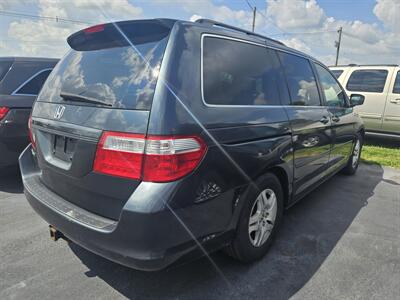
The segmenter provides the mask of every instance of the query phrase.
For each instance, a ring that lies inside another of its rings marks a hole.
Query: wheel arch
[[[273,174],[277,177],[281,184],[284,196],[284,200],[285,208],[289,203],[290,196],[291,190],[291,188],[287,171],[282,167],[278,166],[273,166],[275,167],[268,168],[264,174],[268,172]]]

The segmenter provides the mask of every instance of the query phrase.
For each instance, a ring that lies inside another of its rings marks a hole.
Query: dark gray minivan
[[[141,270],[157,270],[177,262],[223,248],[233,257],[248,262],[261,258],[266,252],[281,222],[284,210],[338,171],[354,174],[358,165],[364,134],[363,123],[353,112],[353,106],[363,103],[363,96],[351,95],[350,100],[331,72],[320,62],[277,41],[227,25],[204,19],[194,22],[165,19],[114,22],[93,26],[71,35],[68,40],[71,49],[49,76],[34,106],[30,123],[32,143],[19,158],[26,196],[30,204],[50,225],[52,239],[64,238],[113,261]]]
[[[18,158],[21,153],[29,143],[28,130],[27,125],[33,103],[47,77],[58,61],[58,59],[25,57],[0,57],[0,170],[6,167],[14,166],[18,166]]]

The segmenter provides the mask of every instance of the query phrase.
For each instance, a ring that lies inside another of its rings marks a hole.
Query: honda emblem
[[[56,110],[54,114],[54,118],[57,119],[61,119],[61,117],[62,117],[65,110],[65,106],[61,105],[59,105]]]

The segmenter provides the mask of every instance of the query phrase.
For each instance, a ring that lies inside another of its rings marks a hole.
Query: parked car
[[[322,63],[277,41],[231,26],[208,20],[193,22],[163,19],[118,22],[94,26],[75,33],[67,39],[72,50],[61,60],[47,80],[34,106],[30,123],[32,143],[19,158],[26,197],[31,205],[50,225],[51,237],[56,240],[61,237],[72,241],[93,252],[119,263],[141,270],[158,270],[176,262],[223,248],[235,258],[247,262],[261,258],[267,251],[282,219],[283,211],[340,170],[354,175],[358,165],[364,134],[363,122],[353,113],[353,106],[362,103],[362,96],[356,95],[349,99],[335,78]]]
[[[362,94],[365,98],[365,103],[358,107],[354,110],[360,115],[364,122],[367,133],[373,135],[393,137],[400,138],[400,69],[399,65],[357,65],[353,64],[346,66],[330,67],[331,70],[342,84],[348,94],[355,93]]]
[[[29,143],[28,130],[27,124],[34,100],[46,79],[57,62],[57,59],[37,58],[9,57],[0,57],[0,169],[12,166],[18,166],[18,158],[22,151],[26,148]]]

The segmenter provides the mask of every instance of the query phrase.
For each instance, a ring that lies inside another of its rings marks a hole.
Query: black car
[[[358,165],[364,134],[363,123],[353,112],[353,106],[363,103],[362,95],[353,95],[349,100],[337,80],[324,65],[307,55],[289,48],[277,41],[227,25],[207,20],[192,22],[164,19],[154,19],[103,24],[88,28],[71,35],[68,39],[71,50],[60,62],[48,78],[33,108],[31,124],[32,143],[19,158],[26,196],[32,207],[49,223],[52,239],[65,238],[113,261],[141,270],[157,270],[176,262],[223,248],[235,258],[248,262],[261,258],[267,251],[282,219],[283,211],[337,172],[354,173]]]
[[[0,60],[0,169],[12,166],[18,166],[18,158],[21,153],[29,143],[28,130],[28,121],[33,103],[44,82],[58,61],[57,59],[37,58],[9,57],[1,57]]]

